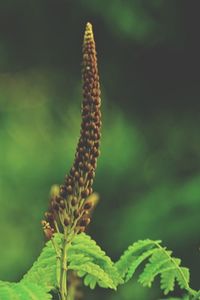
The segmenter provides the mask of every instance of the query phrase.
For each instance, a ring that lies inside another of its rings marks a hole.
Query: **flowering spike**
[[[85,211],[84,206],[86,199],[93,193],[92,186],[97,162],[97,158],[99,155],[99,141],[101,136],[100,132],[101,126],[101,116],[100,107],[101,103],[100,94],[100,88],[95,44],[93,32],[91,24],[87,22],[84,35],[82,52],[83,54],[82,71],[83,91],[82,114],[82,119],[80,136],[76,150],[74,162],[68,176],[66,176],[64,184],[60,186],[59,192],[55,199],[54,198],[50,200],[51,204],[49,210],[54,217],[55,224],[59,223],[61,225],[55,227],[60,228],[58,227],[66,228],[66,215],[71,223],[67,227],[73,227],[74,222],[80,225],[79,219],[80,221]],[[86,221],[84,227],[88,225],[90,221]],[[77,224],[76,233],[80,229]]]

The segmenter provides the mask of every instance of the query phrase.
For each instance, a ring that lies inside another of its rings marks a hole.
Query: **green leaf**
[[[71,244],[68,249],[67,253],[67,257],[68,269],[76,271],[80,277],[85,277],[84,283],[94,289],[97,283],[100,287],[116,289],[117,285],[123,282],[114,264],[101,248],[97,245],[95,241],[91,239],[88,235],[82,233],[76,236],[75,236]],[[56,272],[60,273],[60,265],[56,258],[56,254],[51,241],[47,242],[47,243],[38,259],[34,264],[27,274],[23,278],[22,282],[32,282],[40,285],[48,291],[56,288],[57,284],[57,276],[59,277],[58,273],[56,277]],[[54,238],[55,243],[61,248],[62,235],[56,234]]]
[[[151,285],[157,275],[161,272],[163,267],[168,266],[168,265],[170,262],[170,256],[172,252],[168,251],[165,252],[169,255],[167,255],[161,250],[163,249],[156,249],[156,250],[150,258],[149,261],[149,263],[147,263],[143,272],[140,276],[139,278],[139,282],[144,286],[152,287],[151,286]]]
[[[189,283],[189,269],[180,266],[181,260],[177,258],[172,257],[172,251],[166,250],[164,247],[160,246],[160,241],[144,240],[135,243],[131,246],[124,253],[120,259],[116,264],[118,270],[125,281],[128,281],[133,275],[138,267],[146,260],[148,261],[145,267],[141,273],[139,277],[139,282],[144,286],[150,287],[157,276],[160,275],[160,286],[165,295],[174,290],[175,281],[177,282],[180,288],[186,290],[190,292]],[[196,291],[191,291],[193,295]]]
[[[94,288],[97,284],[102,287],[116,289],[117,285],[123,282],[122,278],[120,277],[117,269],[114,264],[101,248],[97,245],[95,241],[91,239],[88,235],[83,233],[76,236],[73,241],[71,246],[68,251],[69,268],[77,271],[78,270],[82,272],[77,274],[79,275],[86,276],[84,282],[84,283],[92,288]]]
[[[164,272],[161,274],[161,288],[164,292],[164,294],[168,294],[169,292],[174,290],[175,280],[176,275],[176,271],[174,270],[170,270],[172,271]]]
[[[107,288],[116,289],[118,285],[129,280],[133,275],[138,267],[147,261],[146,265],[141,273],[139,277],[139,282],[144,286],[150,287],[157,276],[160,275],[160,285],[165,295],[174,290],[175,281],[177,282],[180,288],[186,290],[194,296],[196,292],[189,288],[189,269],[180,266],[182,260],[172,257],[172,252],[166,249],[160,245],[161,241],[153,241],[148,239],[136,242],[127,249],[115,265],[112,261],[90,237],[84,233],[75,236],[68,248],[67,253],[67,269],[76,271],[78,276],[83,278],[84,284],[93,290],[97,284],[101,287]],[[60,275],[60,262],[57,260],[55,251],[51,240],[46,245],[37,261],[25,276],[21,282],[25,284],[31,282],[39,286],[47,292],[56,288],[58,279]],[[54,241],[60,250],[63,236],[59,234],[55,234]]]
[[[1,280],[0,285],[0,300],[48,300],[52,299],[51,295],[49,294],[43,289],[38,285],[31,283],[14,283],[2,282]]]
[[[180,269],[181,272],[178,272],[176,275],[176,279],[179,285],[182,289],[187,288],[190,278],[190,273],[188,268],[182,267]]]
[[[128,248],[120,258],[118,262],[115,264],[119,272],[124,279],[125,277],[125,281],[128,281],[132,276],[139,265],[152,254],[155,250],[155,242],[151,240],[147,239],[145,240],[141,240],[128,247]],[[161,241],[157,241],[158,244]]]
[[[56,274],[56,264],[57,266],[56,258],[56,254],[51,241],[50,241],[48,242],[47,242],[40,255],[36,262],[35,262],[31,268],[25,275],[21,281],[21,282],[26,283],[31,282],[41,286],[48,292],[49,291],[55,289],[56,285],[57,285]],[[60,243],[62,237],[56,236],[55,239],[57,243]]]
[[[116,289],[116,286],[113,281],[111,277],[99,266],[91,262],[89,262],[86,264],[77,265],[72,263],[69,265],[69,269],[76,271],[77,271],[77,274],[81,277],[85,276],[84,280],[84,284],[92,289],[94,289],[97,283],[99,284],[99,286],[106,288]],[[80,272],[81,270],[81,274]]]

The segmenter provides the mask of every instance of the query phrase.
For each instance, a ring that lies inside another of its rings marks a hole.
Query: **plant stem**
[[[60,290],[61,300],[67,300],[67,251],[68,245],[67,234],[65,231],[64,235],[63,240],[62,254],[60,267],[61,267],[60,285]]]
[[[56,243],[54,239],[54,236],[51,240],[52,243],[56,253],[56,275],[57,283],[57,287],[59,287],[60,279],[60,264],[61,256],[59,247]]]

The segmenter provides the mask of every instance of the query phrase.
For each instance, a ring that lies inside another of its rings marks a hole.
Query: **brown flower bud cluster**
[[[54,233],[54,229],[50,225],[48,222],[43,220],[41,223],[42,225],[45,236],[47,239],[47,240],[51,239]]]
[[[96,51],[94,38],[91,24],[87,23],[84,36],[83,47],[83,59],[82,70],[83,90],[82,119],[80,136],[76,150],[74,163],[68,175],[66,176],[64,184],[60,186],[59,193],[51,198],[50,208],[46,219],[52,226],[53,224],[51,218],[54,217],[54,223],[59,220],[63,227],[72,226],[76,222],[77,233],[78,232],[84,231],[86,226],[90,223],[90,212],[92,209],[93,204],[86,200],[93,192],[92,185],[95,174],[95,170],[97,166],[97,159],[99,155],[99,147],[101,123],[101,119],[100,104],[101,106],[99,77],[98,73]]]

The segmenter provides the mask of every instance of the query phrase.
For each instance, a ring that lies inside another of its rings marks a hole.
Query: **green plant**
[[[165,295],[174,290],[175,282],[177,282],[178,286],[188,294],[182,299],[200,299],[200,292],[193,290],[189,285],[189,269],[181,266],[181,260],[172,256],[172,252],[161,245],[161,241],[155,241],[148,239],[136,242],[127,249],[115,264],[96,243],[84,232],[90,222],[93,209],[98,201],[98,195],[93,192],[92,187],[99,151],[100,130],[101,126],[100,97],[100,89],[95,44],[91,24],[87,22],[83,45],[83,99],[81,132],[76,151],[74,163],[62,186],[52,186],[49,208],[42,223],[45,235],[49,241],[47,243],[38,259],[19,283],[0,282],[0,300],[12,299],[17,300],[23,300],[51,299],[53,292],[57,294],[61,300],[73,300],[78,298],[79,278],[83,278],[84,284],[93,290],[97,284],[101,287],[116,290],[119,285],[125,283],[132,278],[136,271],[140,267],[139,283],[150,288],[156,276],[160,276],[160,287]]]

